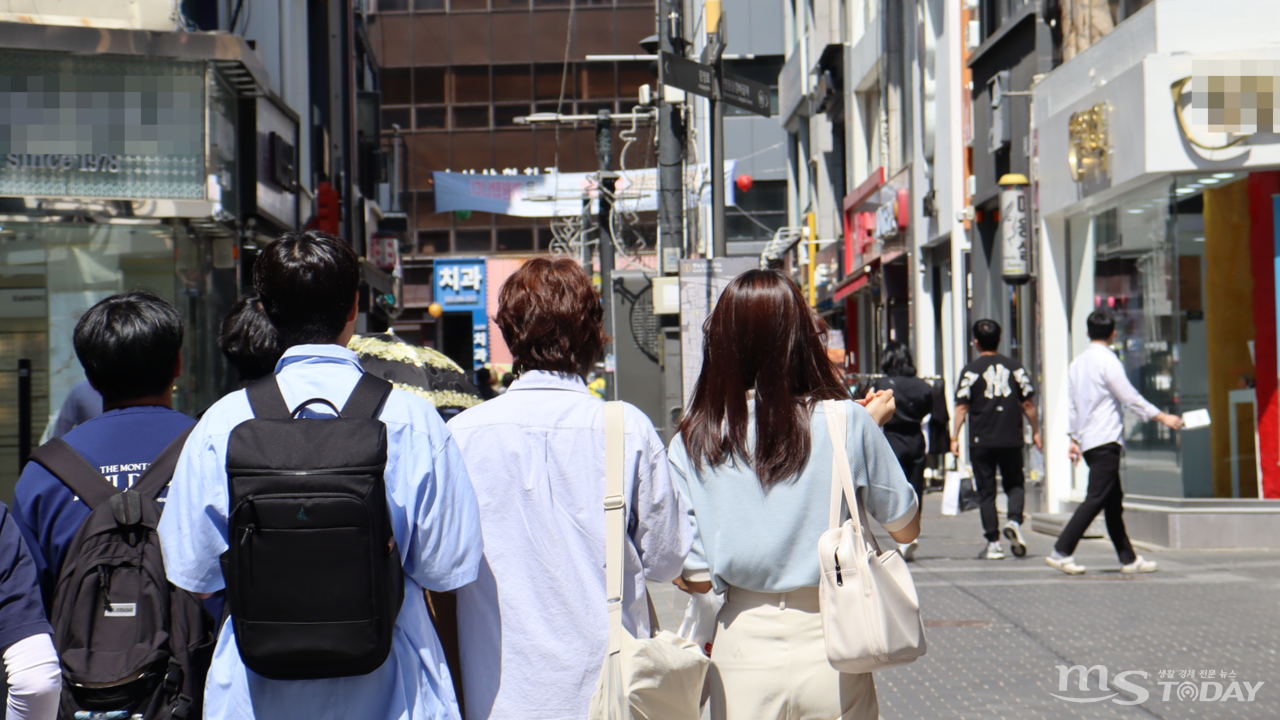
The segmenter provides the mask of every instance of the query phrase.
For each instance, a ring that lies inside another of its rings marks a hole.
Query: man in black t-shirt
[[[1036,449],[1043,449],[1036,407],[1032,399],[1035,390],[1022,363],[997,353],[1001,332],[1000,324],[985,318],[973,326],[974,343],[981,355],[964,368],[956,391],[954,428],[951,439],[951,452],[959,457],[959,435],[967,417],[972,416],[970,431],[970,458],[980,502],[980,513],[988,546],[985,559],[1001,559],[1005,557],[999,538],[995,475],[998,466],[1008,501],[1007,521],[1003,531],[1017,557],[1026,555],[1026,545],[1020,530],[1024,507],[1023,441],[1022,418],[1023,413],[1030,424]]]

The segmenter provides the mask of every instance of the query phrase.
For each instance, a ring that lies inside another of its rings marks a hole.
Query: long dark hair
[[[881,370],[887,376],[916,376],[917,372],[910,349],[905,343],[890,340],[885,344],[881,366]]]
[[[704,327],[703,362],[690,407],[677,428],[695,468],[718,465],[739,457],[747,461],[764,486],[796,476],[808,460],[811,447],[809,423],[814,404],[823,399],[845,400],[850,397],[826,351],[823,341],[828,327],[807,305],[798,287],[782,273],[772,270],[751,270],[731,281]],[[748,419],[747,390],[756,389],[754,450],[748,448]]]

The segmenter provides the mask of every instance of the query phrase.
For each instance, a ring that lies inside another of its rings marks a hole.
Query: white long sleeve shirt
[[[605,578],[604,403],[594,397],[579,376],[526,370],[503,395],[461,413],[449,422],[479,499],[484,555],[478,580],[458,590],[458,625],[467,720],[578,720],[585,719],[607,649],[609,636]],[[624,406],[626,465],[624,483],[629,541],[624,544],[623,623],[637,638],[650,635],[645,580],[668,582],[679,575],[692,541],[692,527],[682,500],[669,475],[666,452],[650,421],[635,406]]]
[[[1114,442],[1123,443],[1123,408],[1127,407],[1145,421],[1153,420],[1161,411],[1142,397],[1129,381],[1122,363],[1111,349],[1098,343],[1092,344],[1071,363],[1069,370],[1069,401],[1070,435],[1083,451]]]

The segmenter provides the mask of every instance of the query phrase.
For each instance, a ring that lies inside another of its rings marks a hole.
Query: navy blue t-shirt
[[[109,411],[78,426],[62,438],[91,465],[97,467],[105,477],[123,491],[133,485],[155,458],[183,431],[195,423],[190,417],[173,410],[157,406],[140,406]],[[91,510],[59,480],[35,461],[27,464],[16,486],[13,513],[35,563],[46,611],[51,606],[57,575],[73,537]],[[167,487],[160,498],[162,509]]]
[[[15,643],[37,634],[53,634],[44,611],[37,579],[36,567],[19,530],[6,505],[0,502],[0,656]]]

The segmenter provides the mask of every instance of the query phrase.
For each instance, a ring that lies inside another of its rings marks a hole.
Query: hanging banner
[[[1009,284],[1019,285],[1027,282],[1030,278],[1030,267],[1028,253],[1028,230],[1025,185],[1017,184],[1006,184],[1001,187],[1000,196],[1000,224],[1003,248],[1002,271],[1003,280]]]
[[[479,174],[435,171],[433,175],[436,213],[466,210],[524,217],[546,217],[582,215],[584,200],[591,202],[590,213],[598,213],[598,173],[562,173],[508,174]],[[619,171],[615,191],[615,206],[625,212],[649,212],[657,210],[658,175],[656,169]],[[710,179],[705,165],[685,167],[685,188],[699,188],[699,204],[710,206]],[[727,160],[724,165],[726,177],[726,205],[735,206],[734,184],[735,160]]]

